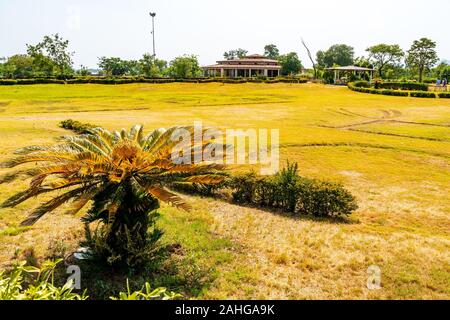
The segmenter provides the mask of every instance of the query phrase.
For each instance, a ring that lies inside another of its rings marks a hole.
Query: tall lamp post
[[[151,12],[150,11],[150,15],[152,19],[152,28],[153,44],[153,57],[156,57],[155,46],[155,36],[154,21],[156,14],[157,13]]]

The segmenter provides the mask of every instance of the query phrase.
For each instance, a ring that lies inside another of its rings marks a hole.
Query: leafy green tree
[[[86,66],[82,65],[81,65],[79,70],[77,70],[77,74],[81,76],[87,76],[91,75],[90,71],[89,70]]]
[[[245,57],[248,53],[248,51],[244,49],[240,48],[237,48],[239,49],[229,51],[224,53],[224,58],[227,60],[232,60]]]
[[[378,44],[365,50],[369,53],[369,60],[373,60],[374,64],[378,71],[380,78],[383,78],[383,70],[386,66],[391,65],[395,65],[399,64],[401,60],[404,56],[404,52],[399,45]]]
[[[445,79],[450,80],[450,66],[449,64],[445,62],[441,62],[433,71],[436,78],[441,79]]]
[[[424,72],[430,70],[439,60],[435,49],[436,47],[436,43],[428,38],[422,38],[419,40],[415,40],[410,48],[407,52],[406,62],[409,67],[417,72],[419,76],[419,82],[423,82],[423,76]]]
[[[281,73],[284,75],[290,75],[297,74],[302,68],[302,64],[296,52],[290,52],[290,53],[283,55],[279,56],[279,61],[282,67]]]
[[[276,61],[280,55],[279,49],[278,49],[276,45],[272,44],[271,44],[264,46],[264,56],[271,59],[275,59]]]
[[[72,57],[74,53],[68,51],[69,41],[62,38],[57,34],[49,36],[45,36],[43,40],[36,45],[27,45],[27,52],[30,56],[34,58],[38,68],[42,68],[47,72],[51,63],[45,60],[49,60],[53,63],[57,73],[61,75],[73,72],[72,66],[73,62]]]
[[[175,183],[182,183],[191,187],[198,185],[212,186],[222,183],[225,177],[221,170],[222,166],[211,164],[176,164],[172,159],[172,151],[181,142],[172,138],[178,127],[167,130],[156,130],[148,134],[144,134],[143,127],[138,125],[133,127],[129,132],[124,129],[120,132],[112,133],[101,128],[94,128],[87,134],[76,136],[66,136],[59,144],[46,146],[34,146],[18,150],[15,157],[1,164],[0,168],[19,168],[0,176],[0,183],[9,183],[18,180],[31,180],[29,188],[14,195],[5,201],[0,207],[14,207],[32,198],[42,195],[52,196],[40,205],[22,222],[21,226],[30,226],[34,224],[46,214],[66,205],[67,213],[75,214],[91,203],[91,207],[82,219],[87,224],[100,223],[96,239],[87,232],[87,241],[96,252],[109,263],[115,265],[125,265],[133,267],[153,258],[161,232],[155,225],[160,199],[188,211],[189,207],[180,197],[166,189]],[[195,155],[198,151],[192,142],[184,148],[184,154]],[[193,126],[185,128],[192,136],[194,132]],[[105,245],[96,246],[99,242]],[[212,140],[204,143],[211,144]]]
[[[163,60],[157,59],[152,55],[150,54],[144,54],[142,58],[139,61],[140,70],[140,74],[150,78],[153,77],[159,77],[163,75],[167,66],[167,62]]]
[[[354,48],[350,46],[343,44],[332,45],[327,51],[317,51],[317,64],[322,68],[326,68],[336,66],[334,65],[343,66],[352,65],[354,62]]]
[[[33,76],[33,70],[34,60],[29,55],[20,54],[9,57],[3,65],[3,73],[5,77],[12,78],[27,78]]]
[[[198,77],[202,75],[202,70],[200,66],[196,55],[185,55],[184,56],[178,57],[171,61],[168,71],[169,76],[177,78],[187,78]]]
[[[126,75],[135,76],[141,75],[141,67],[139,61],[133,60],[124,60],[125,67],[126,71]]]
[[[98,65],[103,71],[107,76],[123,76],[127,74],[129,74],[130,70],[129,67],[129,63],[125,60],[120,59],[122,58],[116,57],[101,57],[100,56]]]

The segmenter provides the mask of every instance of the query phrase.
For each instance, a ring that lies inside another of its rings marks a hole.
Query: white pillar
[[[267,77],[268,75],[268,69],[264,69],[264,76]]]
[[[238,76],[238,69],[235,69],[235,72],[234,77],[237,78]]]
[[[252,77],[252,69],[249,69],[249,77]]]
[[[225,77],[224,76],[224,70],[222,67],[220,70],[221,74],[221,78]]]

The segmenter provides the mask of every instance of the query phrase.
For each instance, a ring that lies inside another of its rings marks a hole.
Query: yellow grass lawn
[[[15,149],[29,145],[50,143],[68,131],[58,128],[58,122],[70,118],[103,126],[109,129],[119,129],[139,123],[149,129],[203,121],[203,125],[235,129],[259,128],[280,129],[281,159],[299,162],[301,175],[341,182],[357,196],[360,209],[351,216],[349,223],[336,223],[303,217],[296,218],[251,208],[244,208],[214,200],[188,197],[195,209],[190,215],[164,206],[162,224],[166,231],[166,241],[179,243],[196,253],[199,266],[214,268],[215,277],[196,294],[191,294],[193,298],[358,299],[413,299],[450,298],[450,100],[394,97],[355,93],[346,88],[311,84],[166,84],[162,85],[132,84],[115,86],[99,85],[60,85],[0,86],[0,160],[6,160]],[[0,209],[0,265],[5,267],[20,250],[33,245],[41,258],[48,254],[49,244],[64,240],[72,249],[82,237],[82,227],[78,217],[64,216],[57,212],[45,218],[31,229],[17,228],[20,221],[39,200],[33,199],[13,209]],[[372,265],[380,266],[382,274],[382,289],[367,290],[367,268]],[[25,182],[12,185],[0,185],[0,202],[26,186]],[[213,250],[207,239],[221,239],[227,243]],[[184,230],[192,232],[190,239],[183,234]]]

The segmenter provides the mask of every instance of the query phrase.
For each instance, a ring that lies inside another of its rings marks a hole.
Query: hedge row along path
[[[369,94],[390,96],[399,97],[423,98],[432,98],[450,99],[450,92],[441,92],[419,91],[404,90],[382,89],[377,89],[370,87],[359,87],[352,83],[348,83],[347,87],[351,90],[356,92]]]

